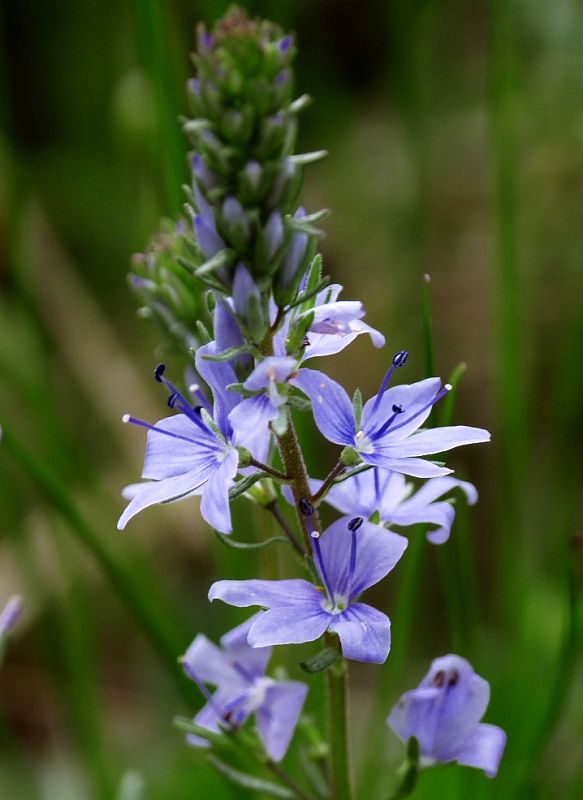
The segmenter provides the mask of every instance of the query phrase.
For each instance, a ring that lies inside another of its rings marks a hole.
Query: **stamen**
[[[198,427],[205,433],[210,433],[209,429],[204,423],[200,417],[179,390],[175,387],[171,381],[164,377],[164,373],[166,368],[164,364],[159,364],[155,369],[154,377],[156,381],[165,385],[171,393],[168,399],[168,407],[175,409],[184,414]]]
[[[212,415],[212,408],[211,404],[198,384],[191,384],[188,388],[190,393],[197,397],[203,407],[204,406]]]
[[[383,435],[389,429],[396,418],[403,412],[403,407],[396,404],[393,404],[392,408],[393,414],[381,427],[374,435],[375,437],[379,437]]]
[[[446,384],[435,396],[434,398],[427,403],[420,409],[417,412],[395,426],[392,430],[392,432],[402,427],[423,413],[429,408],[431,407],[446,395],[453,388],[450,384]]]
[[[395,370],[404,366],[408,358],[408,351],[399,351],[393,356],[392,363],[384,378],[378,393],[374,404],[372,413],[374,414],[377,410],[380,404],[382,397],[388,386],[392,376]]]
[[[319,541],[320,533],[314,529],[311,519],[314,509],[308,498],[302,497],[299,504],[301,513],[305,516],[308,529],[312,542],[315,558],[324,586],[328,599],[332,604],[334,601],[333,594],[324,563]]]
[[[348,524],[348,529],[351,535],[351,547],[346,589],[348,596],[351,592],[351,588],[356,566],[357,544],[357,540],[356,531],[360,528],[363,523],[363,517],[355,517]]]
[[[210,444],[203,441],[193,439],[164,429],[128,414],[124,414],[121,421],[125,424],[130,423],[165,435],[177,439],[193,444],[200,448],[206,449],[210,451],[214,451],[217,449]]]

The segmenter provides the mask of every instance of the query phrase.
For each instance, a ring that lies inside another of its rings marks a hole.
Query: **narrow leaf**
[[[260,542],[254,542],[248,543],[233,539],[231,535],[226,535],[214,530],[215,534],[220,541],[225,545],[232,548],[240,550],[255,550],[262,549],[276,543],[282,543],[289,544],[289,540],[283,536],[275,536]]]
[[[340,654],[337,648],[328,647],[318,653],[306,661],[304,662],[300,662],[301,669],[310,674],[318,673],[327,670],[337,662],[340,658]]]
[[[234,783],[244,788],[249,789],[257,793],[287,800],[293,800],[296,796],[293,791],[285,787],[243,772],[238,770],[222,761],[215,756],[209,756],[208,761],[217,771]]]

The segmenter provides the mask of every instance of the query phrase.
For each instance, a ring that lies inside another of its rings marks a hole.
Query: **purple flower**
[[[436,762],[447,762],[456,761],[461,764],[483,769],[489,778],[496,775],[506,742],[506,734],[501,728],[480,722],[489,703],[490,689],[488,682],[476,674],[467,660],[455,655],[448,655],[433,661],[430,670],[417,688],[404,694],[388,716],[387,723],[405,743],[414,735],[419,742],[422,764],[428,766]]]
[[[219,599],[238,607],[261,606],[269,610],[253,618],[247,640],[252,647],[313,641],[329,630],[339,635],[344,658],[380,664],[386,660],[390,647],[390,620],[385,614],[356,600],[362,592],[379,581],[391,571],[407,547],[406,538],[358,518],[342,518],[333,523],[321,537],[315,531],[312,535],[315,561],[322,583],[322,590],[303,579],[269,580],[218,581],[210,587],[209,600]]]
[[[156,378],[170,390],[169,405],[181,413],[163,419],[152,425],[128,415],[124,420],[148,429],[147,446],[142,477],[149,482],[127,486],[123,496],[131,501],[120,518],[118,528],[123,529],[131,518],[141,510],[155,504],[180,500],[192,495],[202,495],[201,514],[211,526],[224,533],[230,533],[232,529],[229,502],[229,491],[237,474],[238,458],[237,446],[246,447],[262,459],[269,443],[270,431],[247,428],[236,436],[229,420],[229,414],[242,398],[225,388],[237,380],[232,366],[225,362],[212,362],[203,357],[217,352],[216,342],[212,342],[198,349],[196,356],[196,369],[212,390],[214,401],[212,406],[198,387],[193,387],[199,405],[193,407],[189,402],[164,375],[163,365],[156,370]]]
[[[455,488],[459,488],[465,495],[469,504],[474,504],[477,500],[477,492],[473,484],[448,477],[429,479],[422,487],[411,493],[412,487],[402,474],[388,470],[373,468],[345,480],[333,486],[326,495],[325,501],[343,514],[369,517],[377,511],[383,524],[405,526],[421,523],[430,523],[438,527],[427,532],[427,539],[434,544],[441,544],[448,540],[455,515],[455,507],[449,502],[436,500]],[[310,488],[313,494],[321,487],[323,481],[310,481]]]
[[[6,604],[0,613],[0,640],[4,638],[15,625],[22,611],[23,601],[22,597],[15,595],[9,598]]]
[[[320,431],[329,441],[354,448],[365,463],[421,478],[436,477],[448,474],[452,471],[419,457],[449,450],[460,445],[489,441],[490,435],[487,430],[465,426],[449,426],[416,432],[430,414],[432,406],[450,390],[451,386],[441,386],[440,378],[429,378],[410,385],[403,385],[387,388],[392,372],[405,361],[407,354],[397,353],[377,395],[366,402],[362,410],[362,418],[357,422],[353,406],[344,388],[320,371],[302,368],[292,382],[311,399],[315,421]]]
[[[287,315],[284,323],[274,338],[275,354],[282,355],[286,353],[286,341],[290,328],[306,315],[313,314],[313,319],[307,334],[307,340],[301,360],[335,354],[347,347],[355,338],[364,333],[368,333],[375,347],[379,348],[385,345],[385,337],[378,331],[362,321],[365,311],[361,301],[338,301],[337,299],[343,287],[338,284],[333,284],[316,295],[314,307],[310,310],[302,312],[293,310]]]
[[[270,647],[252,649],[247,643],[247,636],[253,617],[221,638],[221,649],[200,633],[194,640],[182,660],[187,675],[195,681],[208,701],[194,719],[195,724],[214,732],[220,732],[221,727],[239,728],[254,712],[258,732],[268,754],[274,761],[280,761],[287,751],[307,694],[307,685],[296,681],[276,681],[264,675],[271,653]],[[207,746],[206,739],[190,734],[187,741],[196,746]],[[205,684],[217,687],[215,693],[211,696]]]

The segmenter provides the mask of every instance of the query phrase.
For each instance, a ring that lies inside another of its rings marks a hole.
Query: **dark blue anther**
[[[393,404],[392,407],[392,411],[396,414],[398,414],[403,413],[403,409],[402,406],[395,404]]]
[[[404,366],[407,360],[409,355],[408,351],[403,350],[396,353],[392,359],[392,363],[394,367],[399,368]]]
[[[156,381],[160,383],[162,383],[162,376],[163,376],[166,369],[166,365],[162,363],[157,365],[155,369],[154,376]]]
[[[363,523],[363,518],[361,517],[356,517],[352,519],[351,519],[349,523],[348,524],[348,528],[351,532],[355,532],[356,531],[360,528]]]
[[[167,404],[169,408],[174,409],[176,402],[178,399],[178,395],[175,391],[168,396],[167,400]]]

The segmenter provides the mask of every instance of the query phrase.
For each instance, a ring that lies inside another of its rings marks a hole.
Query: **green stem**
[[[346,660],[342,659],[327,671],[328,715],[328,732],[330,751],[330,775],[334,800],[352,800],[353,794],[351,785],[348,734],[347,672]],[[339,647],[338,639],[326,633],[326,645]]]

